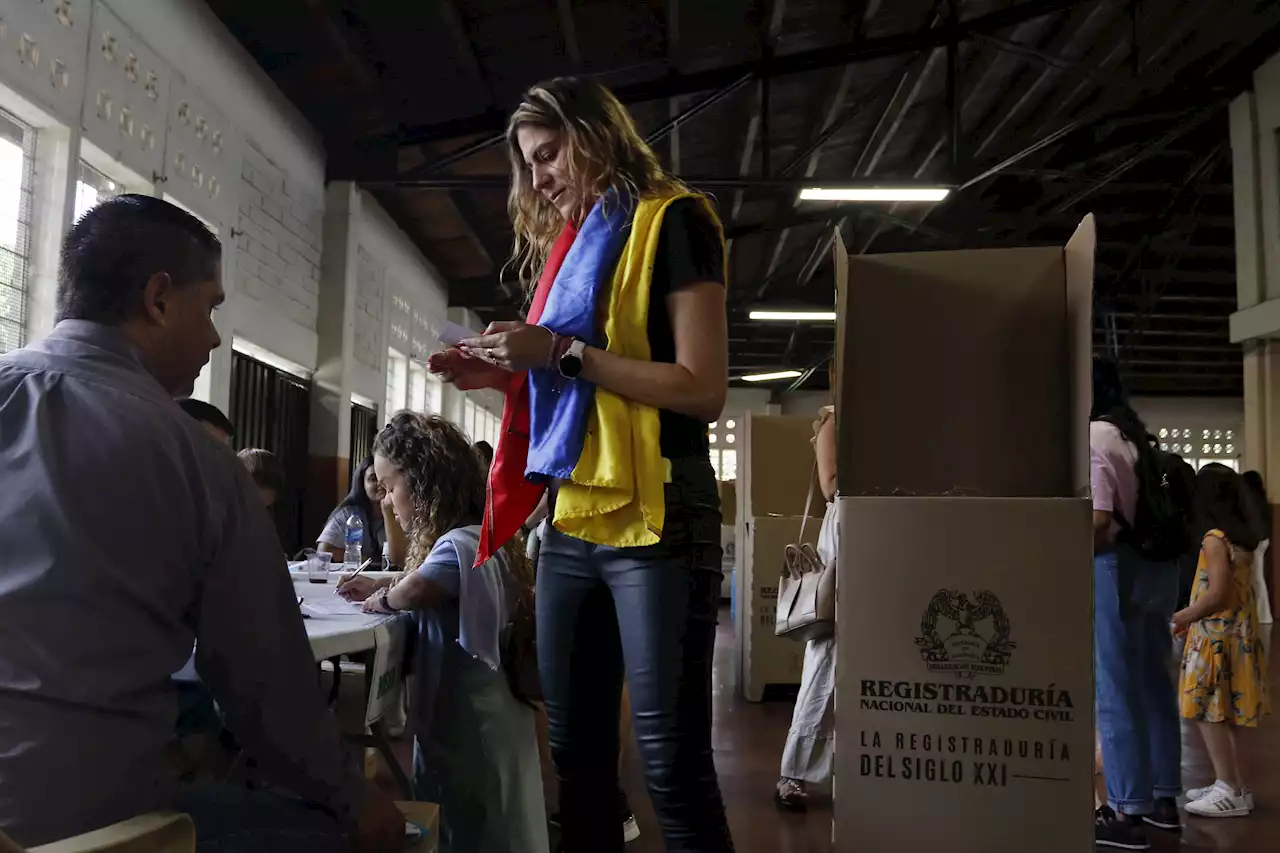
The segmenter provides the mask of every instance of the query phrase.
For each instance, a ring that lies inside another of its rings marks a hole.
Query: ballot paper
[[[466,327],[456,323],[451,322],[447,322],[437,331],[437,339],[442,343],[448,346],[455,346],[461,341],[465,339],[477,337],[480,333],[471,330]]]
[[[362,614],[362,602],[351,602],[339,596],[328,594],[314,596],[303,596],[299,606],[302,613],[313,618],[339,616],[354,616]]]

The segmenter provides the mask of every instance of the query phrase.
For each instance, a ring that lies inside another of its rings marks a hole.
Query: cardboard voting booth
[[[768,686],[799,685],[805,645],[774,635],[777,598],[785,547],[798,541],[808,488],[813,471],[812,427],[813,417],[749,415],[741,426],[740,457],[737,486],[738,505],[736,530],[737,556],[735,615],[739,688],[749,701],[761,701]],[[816,493],[804,539],[815,546],[826,502]]]
[[[946,849],[952,853],[1024,851],[1030,838],[1040,853],[1078,853],[1092,848],[1093,691],[1091,506],[1087,499],[1094,225],[1088,217],[1066,247],[850,257],[838,248],[839,573],[838,577],[835,810],[836,851]]]

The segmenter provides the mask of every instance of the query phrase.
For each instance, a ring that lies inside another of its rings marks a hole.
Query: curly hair
[[[413,519],[402,519],[409,541],[408,566],[418,566],[426,559],[439,537],[456,528],[482,523],[486,497],[486,475],[466,435],[453,423],[437,415],[402,411],[397,413],[375,438],[373,453],[386,459],[402,472],[407,482],[413,506]],[[521,585],[532,586],[532,572],[520,543],[512,541],[503,547],[510,572]]]
[[[514,231],[513,251],[508,263],[532,292],[552,246],[564,227],[563,217],[545,197],[533,188],[530,171],[516,137],[520,126],[531,125],[561,132],[568,157],[568,179],[576,184],[582,199],[595,199],[612,189],[634,200],[655,195],[685,191],[688,187],[664,170],[652,148],[644,141],[627,109],[612,92],[594,80],[583,77],[560,77],[534,85],[528,90],[509,120],[506,135],[512,178],[507,204]]]

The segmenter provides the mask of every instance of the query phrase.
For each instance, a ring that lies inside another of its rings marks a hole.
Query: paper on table
[[[338,596],[326,595],[311,597],[305,597],[299,606],[301,611],[305,614],[312,617],[339,616],[353,616],[362,614],[362,602],[350,602]]]
[[[456,346],[461,340],[476,337],[480,334],[454,322],[447,322],[437,331],[437,338],[440,342],[449,346]]]

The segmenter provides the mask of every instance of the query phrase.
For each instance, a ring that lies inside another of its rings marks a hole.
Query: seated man
[[[271,523],[242,464],[173,402],[189,390],[220,339],[210,316],[223,300],[219,242],[196,218],[153,196],[123,195],[101,203],[75,223],[63,246],[58,297],[59,324],[47,339],[0,357],[0,482],[0,554],[0,828],[22,846],[40,845],[158,809],[172,808],[192,814],[201,843],[220,850],[327,851],[399,850],[404,841],[404,820],[394,805],[365,782],[316,683],[313,656]],[[229,728],[270,778],[314,804],[243,790],[180,791],[166,778],[163,761],[177,715],[171,675],[189,658],[195,642],[198,674],[219,703]]]

